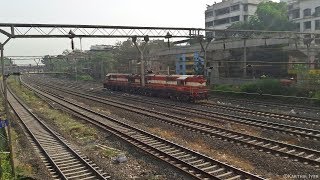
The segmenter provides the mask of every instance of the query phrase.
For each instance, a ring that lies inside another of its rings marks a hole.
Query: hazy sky
[[[0,23],[45,23],[70,24],[114,25],[139,26],[198,27],[204,28],[204,12],[206,8],[206,4],[213,4],[222,0],[0,0],[1,4],[0,15]],[[16,39],[9,42],[5,48],[5,55],[31,55],[60,54],[65,49],[71,49],[69,39],[36,39],[30,40]],[[113,44],[115,41],[104,39],[100,40],[92,39],[83,39],[83,49],[89,49],[90,45],[95,44]],[[75,39],[75,46],[79,49],[79,41]]]

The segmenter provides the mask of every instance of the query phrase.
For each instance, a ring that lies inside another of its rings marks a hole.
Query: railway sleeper
[[[64,167],[70,167],[68,166],[73,165],[77,164],[82,165],[80,162],[76,161],[71,161],[73,162],[64,163],[59,166]]]
[[[225,170],[225,168],[221,168],[208,172],[210,174],[215,174],[216,176],[216,174]]]
[[[90,172],[88,173],[84,173],[82,174],[69,177],[67,178],[70,179],[81,179],[79,178],[83,179],[80,177],[85,177],[93,174]]]
[[[78,161],[72,156],[64,158],[56,158],[53,160],[57,163],[63,163],[67,162]]]
[[[175,157],[177,157],[175,156],[186,154],[185,152],[181,151],[182,152],[177,152],[173,154],[170,154]],[[180,150],[179,149],[179,151],[180,151]]]
[[[198,168],[201,167],[206,166],[212,164],[209,162],[205,162],[197,165],[194,166]]]
[[[311,155],[307,155],[305,158],[309,159],[315,155],[313,154],[309,154]]]
[[[148,144],[154,147],[154,145],[158,145],[163,143],[158,141],[157,142],[149,143]]]
[[[200,163],[205,161],[202,159],[198,159],[196,160],[188,163],[191,164],[195,164]]]
[[[89,177],[81,178],[81,180],[87,180],[92,179],[92,180],[97,178],[94,176],[87,176]],[[107,177],[106,178],[106,179],[111,178],[111,176]]]
[[[226,176],[230,176],[234,173],[230,171],[216,176],[218,178],[225,178]]]
[[[77,171],[82,169],[86,169],[86,167],[84,166],[79,166],[81,167],[67,169],[63,170],[64,173],[73,171]]]
[[[52,158],[56,158],[68,156],[71,156],[72,154],[68,152],[62,152],[64,153],[59,153],[51,155]]]
[[[186,154],[184,155],[176,156],[176,158],[181,159],[184,161],[183,158],[190,157],[192,155],[188,154]]]
[[[77,164],[75,164],[67,166],[59,167],[61,170],[69,169],[70,168],[83,167],[83,165],[79,163]]]
[[[51,142],[53,141],[48,142],[50,141],[39,141],[39,143],[44,145],[51,146],[56,148],[57,147],[64,147],[60,145],[62,144],[60,143],[55,141]]]
[[[241,175],[236,175],[238,176],[233,176],[229,178],[225,179],[228,180],[234,180],[239,179],[240,180],[241,179]]]
[[[64,175],[67,176],[75,175],[79,174],[80,175],[81,174],[91,172],[87,169],[83,169],[85,170],[71,172],[67,173],[64,172]]]
[[[158,148],[160,150],[165,152],[176,149],[175,147],[167,146],[166,144],[166,146]]]
[[[180,152],[182,151],[178,149],[174,149],[169,151],[163,151],[166,153],[171,155],[172,157],[174,153]]]
[[[190,157],[186,159],[184,159],[185,162],[189,162],[195,159],[197,159],[197,157],[193,156]]]

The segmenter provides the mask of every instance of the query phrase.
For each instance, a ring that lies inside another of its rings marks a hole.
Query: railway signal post
[[[141,60],[141,86],[144,87],[145,85],[145,67],[144,54],[147,44],[149,41],[149,36],[147,35],[148,36],[144,36],[144,39],[145,43],[142,49],[141,49],[137,43],[137,36],[133,36],[132,39],[132,41],[138,50],[140,54]]]

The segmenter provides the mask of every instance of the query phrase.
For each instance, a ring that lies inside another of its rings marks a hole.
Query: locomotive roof
[[[182,80],[186,79],[190,77],[198,77],[202,75],[176,75],[178,74],[170,75],[161,75],[151,74],[147,74],[149,75],[145,75],[150,77],[154,76],[159,77],[175,77],[180,80]],[[105,76],[116,75],[124,75],[133,76],[137,76],[137,74],[120,73],[109,73]]]
[[[117,73],[109,73],[105,76],[116,75],[131,75],[131,74]]]

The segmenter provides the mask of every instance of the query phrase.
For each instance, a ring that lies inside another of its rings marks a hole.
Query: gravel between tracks
[[[34,112],[47,123],[49,127],[53,129],[59,133],[70,142],[73,143],[73,147],[79,150],[85,155],[89,157],[96,164],[103,169],[103,170],[111,175],[112,179],[120,179],[118,180],[127,179],[178,179],[176,180],[188,179],[179,172],[160,161],[155,158],[153,158],[143,152],[138,151],[136,148],[130,145],[124,141],[107,132],[98,130],[97,136],[94,141],[89,141],[80,138],[72,137],[69,132],[66,132],[60,129],[53,119],[49,119],[49,118],[42,115],[34,108]],[[118,151],[118,155],[123,153],[128,159],[128,161],[124,163],[118,163],[115,161],[116,155],[106,156],[101,148],[96,146],[101,144],[111,149]],[[84,123],[88,127],[96,128],[95,127],[79,119],[76,119],[80,122]]]
[[[179,114],[183,117],[187,117],[204,123],[209,124],[223,128],[228,129],[235,131],[260,137],[272,139],[283,142],[301,146],[310,148],[320,150],[320,142],[315,140],[309,140],[304,138],[300,138],[286,134],[279,133],[272,131],[249,126],[236,123],[231,123],[224,121],[220,121],[220,122],[213,120],[208,119],[210,118],[199,118],[194,115],[190,114],[188,115],[182,114],[174,110],[170,110],[170,108],[163,108],[154,106],[153,109],[157,111],[166,112],[174,114]],[[145,104],[138,102],[134,102],[134,104],[136,104],[142,107],[150,108]],[[133,103],[133,101],[128,101],[124,99],[120,100],[123,102]],[[109,98],[113,96],[109,95],[108,96],[104,96]],[[227,113],[230,114],[232,113]]]
[[[74,99],[96,108],[107,114],[119,115],[122,119],[124,121],[130,124],[133,124],[141,128],[158,134],[162,136],[167,136],[160,131],[168,132],[166,133],[170,135],[167,138],[182,145],[196,149],[215,158],[225,157],[220,160],[226,161],[241,167],[246,167],[247,169],[270,178],[280,178],[287,174],[311,174],[320,175],[320,170],[308,165],[304,165],[300,163],[295,163],[290,160],[287,160],[283,158],[279,158],[256,150],[252,150],[226,142],[209,137],[189,132],[179,128],[177,133],[177,128],[166,124],[161,123],[148,117],[146,117],[105,105],[100,105],[84,99],[73,97]],[[263,132],[261,134],[267,137],[271,137],[283,140],[287,142],[293,140],[286,135],[281,135],[281,137],[277,134],[273,132]],[[314,142],[310,140],[310,142],[303,140],[302,145],[304,142],[307,147]],[[300,141],[292,143],[300,145]],[[209,147],[210,151],[208,151],[206,147]],[[202,144],[206,145],[204,148]]]
[[[12,128],[17,134],[17,138],[13,143],[15,148],[14,150],[15,154],[15,158],[18,159],[19,162],[16,161],[15,162],[15,166],[22,166],[25,168],[29,166],[31,174],[30,173],[31,178],[38,179],[51,179],[51,176],[47,169],[43,163],[39,156],[33,149],[32,145],[24,134],[24,132],[20,126],[20,122],[18,123],[19,119],[15,116],[13,116],[15,120],[11,121]],[[20,162],[23,164],[18,163]]]
[[[191,113],[192,114],[185,115],[181,114],[182,116],[193,117],[195,120],[214,125],[220,127],[252,135],[273,139],[279,141],[296,145],[303,146],[309,148],[320,150],[320,141],[310,140],[276,132],[246,125],[224,121],[219,121],[221,122],[211,120],[207,118],[197,116]],[[241,113],[225,111],[221,109],[215,109],[216,112],[221,112],[227,114],[233,115],[237,115],[243,117],[255,118],[260,120],[264,120],[278,123],[296,126],[306,128],[316,129],[320,130],[320,126],[314,126],[300,123],[296,123],[284,120],[274,119],[275,118],[258,117],[251,115],[246,115]],[[150,108],[150,105],[139,102],[131,101],[132,100],[121,99],[121,101],[126,102],[133,104],[133,103],[138,105],[142,107]],[[154,106],[155,109],[164,112],[171,112],[175,114],[179,114],[180,113],[169,108],[163,108]],[[87,87],[93,91],[102,86],[101,84],[89,82]],[[122,93],[114,92],[106,92],[104,95],[105,97],[119,99],[119,98],[113,96],[114,93],[118,95]],[[169,101],[165,99],[159,99],[158,97],[157,101],[162,102],[174,104],[178,102]],[[189,104],[181,103],[185,106],[190,107],[200,107],[194,104]],[[155,98],[143,97],[147,102],[150,99],[155,101]],[[48,80],[59,81],[59,79],[52,78],[48,78]],[[201,107],[204,109],[212,110],[212,108]],[[128,96],[134,97],[134,95],[124,94]],[[70,81],[66,80],[66,82],[70,82],[75,83],[74,81]]]
[[[189,131],[159,122],[153,118],[147,117],[105,105],[103,105],[79,98],[73,97],[73,101],[83,102],[81,103],[95,109],[112,116],[121,117],[122,121],[126,122],[129,124],[134,125],[142,129],[156,133],[155,129],[160,129],[160,134],[158,131],[158,135],[190,148],[195,149],[200,152],[229,163],[239,167],[245,168],[245,170],[256,173],[265,177],[274,178],[278,176],[281,177],[286,174],[315,174],[315,173],[320,175],[320,170],[314,167],[308,165],[304,165],[300,163],[295,163],[290,160],[280,158],[255,150],[248,149],[241,146],[206,136],[194,133],[190,133]],[[168,137],[161,133],[161,131],[168,132]],[[203,145],[207,145],[204,148]]]

